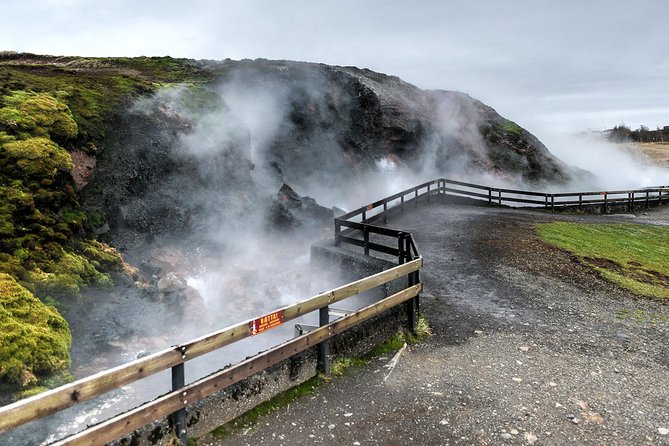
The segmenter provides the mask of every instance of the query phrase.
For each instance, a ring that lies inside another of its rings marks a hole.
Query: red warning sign
[[[274,312],[256,319],[249,322],[249,327],[251,335],[255,335],[268,330],[276,327],[284,323],[284,310],[281,310]]]

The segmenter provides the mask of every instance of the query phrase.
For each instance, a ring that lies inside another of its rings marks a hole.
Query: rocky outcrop
[[[333,210],[320,206],[313,198],[306,196],[302,197],[287,184],[283,184],[277,194],[276,199],[269,212],[269,220],[272,225],[281,229],[293,229],[305,224],[314,227],[327,227],[331,226],[334,216]]]
[[[272,98],[281,123],[274,128],[265,148],[265,160],[285,182],[307,190],[315,182],[333,187],[387,160],[401,163],[416,171],[432,168],[441,176],[451,172],[488,173],[535,185],[551,182],[564,182],[575,172],[552,155],[534,135],[496,113],[494,109],[462,93],[447,91],[425,91],[395,77],[363,69],[284,61],[247,60],[202,64],[217,75],[216,87],[224,93],[233,90],[236,96],[251,101],[268,96]]]
[[[84,190],[84,204],[90,215],[102,215],[93,231],[124,249],[162,240],[177,240],[211,245],[213,228],[247,227],[252,217],[281,226],[294,226],[301,220],[324,220],[332,215],[288,193],[286,202],[273,200],[273,191],[284,183],[303,191],[341,190],[380,168],[400,166],[423,177],[484,172],[507,180],[532,184],[566,181],[574,172],[555,157],[533,134],[497,114],[494,109],[462,93],[422,90],[397,78],[363,69],[286,61],[247,60],[197,63],[199,71],[210,73],[212,81],[199,87],[164,89],[119,113],[97,163],[95,177]],[[259,207],[267,216],[264,220],[255,212]]]
[[[94,179],[84,191],[84,206],[89,214],[103,216],[97,222],[101,225],[108,224],[110,230],[101,235],[125,251],[176,240],[189,244],[206,242],[212,227],[222,224],[224,218],[234,214],[242,214],[252,207],[257,190],[250,176],[253,166],[248,158],[249,144],[248,129],[228,110],[218,96],[205,90],[176,89],[143,99],[132,108],[120,113],[105,143],[106,149],[99,158]],[[198,129],[200,114],[215,110],[220,120],[219,125],[227,125],[229,129],[224,140],[211,142],[202,136],[204,132]]]

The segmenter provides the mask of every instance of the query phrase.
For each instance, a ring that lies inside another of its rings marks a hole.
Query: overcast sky
[[[237,1],[187,0],[140,1],[136,0],[8,0],[0,2],[0,49],[57,55],[110,56],[166,55],[200,59],[251,58],[288,59],[364,67],[400,77],[422,88],[459,90],[476,97],[540,136],[552,129],[571,131],[608,128],[623,122],[635,128],[642,124],[652,127],[669,125],[669,0],[551,0],[389,1],[241,0]]]

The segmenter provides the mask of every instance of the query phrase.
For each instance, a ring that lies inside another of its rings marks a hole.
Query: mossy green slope
[[[207,76],[189,61],[169,58],[61,58],[26,54],[0,53],[0,295],[1,309],[0,380],[24,386],[35,383],[36,374],[46,374],[69,367],[69,332],[67,324],[54,307],[44,305],[40,300],[50,302],[79,298],[82,287],[111,285],[110,271],[123,272],[124,266],[121,258],[115,251],[91,238],[86,229],[88,217],[82,210],[72,176],[73,162],[69,152],[77,150],[96,157],[103,149],[103,141],[116,113],[138,96],[152,92],[159,86],[173,82],[196,82],[206,80]]]
[[[0,273],[0,379],[24,386],[35,383],[38,375],[45,375],[69,368],[70,363],[69,348],[71,341],[71,335],[66,322],[54,307],[44,304],[26,289],[19,284],[8,274]]]
[[[609,280],[639,295],[661,298],[669,298],[669,227],[661,226],[626,224],[582,224],[558,222],[537,225],[538,234],[546,241],[572,253],[582,262],[592,267]]]

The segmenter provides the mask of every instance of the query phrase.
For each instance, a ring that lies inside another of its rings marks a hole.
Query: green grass
[[[524,134],[524,129],[516,123],[512,121],[508,120],[504,120],[501,126],[502,130],[507,134],[512,136],[516,138],[522,138]]]
[[[669,299],[669,227],[628,224],[582,224],[558,222],[537,225],[537,232],[543,240],[553,245],[566,250],[575,255],[579,260],[595,269],[605,278],[641,296]]]
[[[631,320],[642,323],[653,325],[666,325],[669,321],[669,317],[656,312],[650,312],[642,310],[634,309],[628,309],[624,310],[621,310],[616,313],[616,318],[622,320],[626,319]]]

